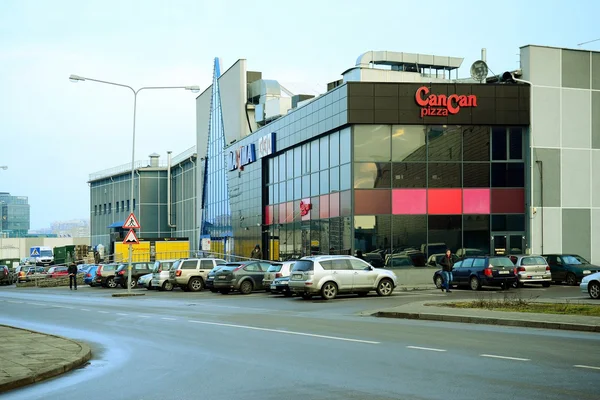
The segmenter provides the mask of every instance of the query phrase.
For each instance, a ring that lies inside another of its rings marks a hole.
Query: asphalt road
[[[109,290],[83,287],[76,292],[63,289],[29,289],[1,288],[0,293],[0,323],[61,335],[88,342],[94,350],[93,361],[86,367],[55,379],[2,395],[6,400],[62,399],[140,399],[199,399],[371,399],[598,399],[600,395],[600,334],[360,317],[358,311],[389,307],[426,298],[489,296],[504,296],[504,293],[491,290],[476,294],[468,291],[455,291],[449,295],[434,291],[400,293],[390,298],[371,296],[365,298],[345,297],[329,302],[282,298],[259,293],[248,296],[174,292],[147,292],[145,297],[111,298]],[[552,287],[514,291],[524,297],[571,298],[586,300],[577,288]]]

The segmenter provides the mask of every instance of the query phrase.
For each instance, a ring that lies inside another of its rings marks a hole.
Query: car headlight
[[[589,270],[584,270],[583,273],[584,274],[586,275],[591,274],[591,271]]]

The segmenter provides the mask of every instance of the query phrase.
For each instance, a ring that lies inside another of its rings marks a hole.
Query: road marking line
[[[163,317],[160,319],[165,320],[174,321],[177,319],[175,318],[171,318]]]
[[[431,351],[442,352],[446,352],[447,350],[442,349],[430,348],[414,346],[407,346],[407,348],[412,349],[422,350]]]
[[[591,366],[581,365],[574,365],[574,367],[579,368],[592,369],[596,370],[600,370],[600,367]]]
[[[19,301],[13,301],[7,300],[8,303],[18,304],[22,304],[25,302]]]
[[[116,313],[116,315],[124,316],[128,316],[128,314],[122,313]]]
[[[110,313],[107,311],[98,311],[99,313],[108,314]]]
[[[510,357],[494,355],[484,354],[480,354],[481,357],[495,358],[502,359],[520,361],[530,361],[530,359],[518,358],[514,357]]]
[[[143,315],[137,315],[137,317],[144,318],[151,318],[149,316]]]
[[[228,327],[245,329],[263,331],[286,334],[319,338],[336,340],[370,344],[380,344],[380,342],[371,341],[356,339],[338,337],[322,335],[305,333],[292,331],[287,331],[275,329],[264,328],[249,326],[230,324],[220,323],[201,321],[192,320],[188,320],[188,322],[193,323],[209,325]]]
[[[29,304],[39,306],[43,306],[46,304],[38,303],[31,302],[27,304]]]
[[[82,309],[79,310],[88,312],[91,310],[87,309],[82,308]]]

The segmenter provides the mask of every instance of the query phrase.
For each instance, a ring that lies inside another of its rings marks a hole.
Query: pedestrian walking
[[[263,258],[263,254],[262,252],[259,244],[256,244],[256,245],[252,252],[250,257],[253,259],[261,259]]]
[[[454,262],[452,257],[452,253],[450,249],[448,249],[445,254],[440,263],[442,266],[442,275],[444,281],[441,290],[450,293],[451,283],[453,279],[452,269],[453,271]]]
[[[78,271],[77,266],[75,263],[71,263],[68,268],[69,282],[70,291],[71,289],[72,291],[74,286],[74,290],[77,290],[77,273]]]

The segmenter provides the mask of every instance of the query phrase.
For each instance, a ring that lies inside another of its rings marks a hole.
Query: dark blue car
[[[478,257],[469,257],[455,263],[453,269],[453,280],[451,284],[457,286],[467,286],[474,290],[479,290],[484,286],[490,286],[501,287],[504,289],[509,289],[517,279],[516,276],[515,266],[510,259],[504,256],[482,256]],[[442,287],[443,280],[441,270],[434,272],[433,281],[438,289]]]
[[[84,270],[84,284],[87,284],[91,286],[91,287],[96,286],[95,279],[96,272],[97,268],[97,265],[90,265],[89,267]]]

